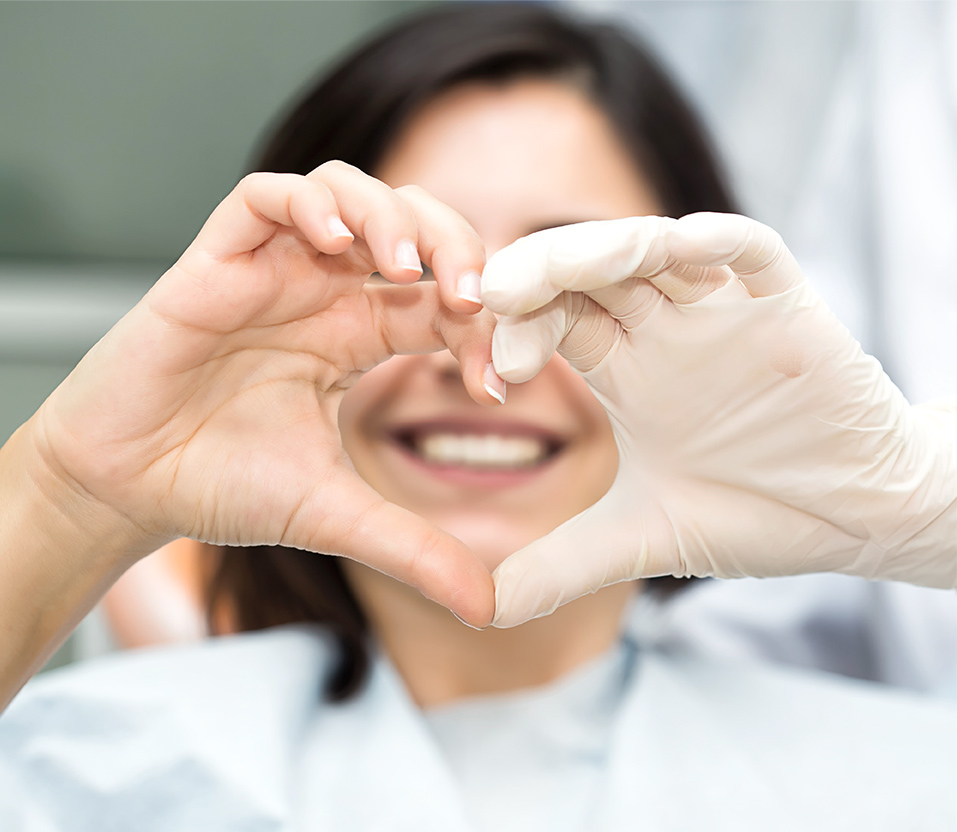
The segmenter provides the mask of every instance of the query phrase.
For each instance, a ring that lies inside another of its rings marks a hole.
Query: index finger
[[[737,275],[752,297],[763,297],[782,293],[803,283],[805,278],[798,264],[778,233],[764,224],[740,215],[702,212],[685,216],[677,221],[666,233],[665,243],[668,250],[679,262],[701,266],[728,266]]]
[[[472,399],[481,405],[493,405],[504,401],[505,384],[492,369],[492,334],[495,327],[495,317],[485,309],[475,314],[457,313],[445,307],[436,284],[419,283],[407,286],[366,286],[380,336],[390,354],[420,354],[448,349],[459,362],[464,384]]]
[[[673,264],[673,258],[664,245],[664,233],[675,221],[669,218],[647,216],[604,221],[587,222],[545,230],[520,239],[493,255],[486,266],[482,281],[482,300],[488,308],[503,315],[521,315],[542,307],[566,290],[591,293],[633,277],[652,278]]]
[[[453,311],[474,315],[481,307],[481,274],[486,262],[484,245],[480,237],[461,215],[419,186],[402,186],[395,191],[409,205],[415,217],[419,234],[419,254],[435,275],[443,303]]]
[[[205,223],[192,244],[221,261],[253,250],[268,240],[279,226],[296,227],[320,253],[340,254],[352,244],[353,236],[342,222],[336,201],[330,190],[323,184],[295,174],[281,174],[261,172],[247,175],[214,210]]]

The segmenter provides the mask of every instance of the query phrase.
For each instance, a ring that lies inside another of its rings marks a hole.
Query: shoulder
[[[686,698],[689,706],[719,709],[730,719],[743,719],[753,723],[765,719],[777,722],[783,717],[799,722],[813,719],[818,726],[832,718],[840,719],[844,725],[873,724],[876,718],[883,717],[886,724],[936,725],[942,730],[957,730],[957,708],[949,701],[834,674],[791,668],[744,660],[709,659],[697,655],[677,653],[651,653],[643,665],[645,683],[649,693]]]
[[[298,730],[321,703],[324,680],[334,655],[331,641],[317,628],[294,627],[215,639],[189,646],[131,651],[43,675],[30,682],[0,719],[0,828],[33,828],[24,813],[35,812],[58,829],[72,829],[70,818],[123,820],[127,828],[208,828],[233,820],[252,830],[250,818],[273,818],[282,811],[281,782]],[[176,806],[177,819],[163,827],[149,826],[142,810],[145,804],[155,805],[157,818]],[[15,805],[5,806],[3,794],[17,794]]]
[[[957,709],[943,701],[831,675],[736,662],[709,661],[696,656],[652,655],[641,662],[640,707],[635,708],[636,730],[663,746],[686,782],[719,783],[711,797],[720,806],[730,798],[729,783],[739,810],[768,820],[789,805],[798,828],[895,830],[905,828],[952,829],[957,821],[957,797],[952,786],[957,763]]]
[[[87,731],[87,722],[101,713],[114,722],[124,714],[163,713],[214,721],[220,716],[236,719],[247,708],[259,713],[263,707],[281,706],[286,710],[299,698],[302,705],[315,703],[332,658],[332,645],[326,633],[315,627],[289,627],[212,639],[187,645],[143,649],[117,653],[38,676],[25,687],[0,720],[0,748],[14,731],[39,728],[56,723],[56,730]],[[82,713],[84,720],[74,719]]]
[[[833,672],[954,699],[957,676],[957,593],[898,583],[875,581],[837,574],[813,574],[770,579],[698,580],[663,603],[646,596],[636,605],[634,626],[643,640],[708,655],[759,660]]]

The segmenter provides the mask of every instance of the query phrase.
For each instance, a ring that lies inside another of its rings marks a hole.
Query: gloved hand
[[[608,412],[620,453],[619,472],[609,492],[593,506],[504,561],[496,571],[496,626],[513,626],[613,582],[650,576],[772,576],[828,571],[942,587],[957,586],[957,406],[913,407],[814,293],[779,236],[767,227],[739,215],[697,214],[678,220],[648,217],[582,224],[535,233],[494,254],[483,273],[483,303],[501,315],[493,340],[494,369],[510,383],[531,379],[556,349],[581,373]]]

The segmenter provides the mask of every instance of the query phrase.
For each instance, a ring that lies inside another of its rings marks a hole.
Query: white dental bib
[[[371,680],[360,696],[344,705],[323,704],[320,690],[332,658],[331,642],[318,628],[296,627],[220,639],[191,647],[138,651],[43,676],[30,684],[0,720],[0,830],[119,830],[162,832],[234,830],[396,830],[478,832],[456,774],[472,751],[494,766],[497,741],[445,757],[442,745],[477,732],[453,722],[481,711],[485,726],[497,707],[515,715],[517,698],[505,697],[453,706],[426,716],[413,705],[390,663],[377,658]],[[520,694],[526,713],[535,713],[535,698],[566,694],[579,705],[593,678],[612,711],[592,724],[606,736],[588,752],[590,724],[569,745],[585,749],[576,766],[564,770],[558,758],[553,772],[556,804],[574,805],[576,788],[591,802],[587,830],[901,830],[949,830],[957,827],[957,710],[932,701],[885,691],[874,685],[641,650],[627,636],[617,650],[550,688]],[[524,814],[524,829],[582,830],[582,819],[569,810],[563,824],[543,801],[542,772],[532,772],[526,806],[515,805],[521,783],[506,795],[486,794],[487,801],[503,800],[498,815]],[[553,721],[563,708],[554,700],[540,711]]]

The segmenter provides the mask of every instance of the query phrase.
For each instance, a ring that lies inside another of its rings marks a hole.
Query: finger
[[[370,271],[376,270],[390,281],[401,283],[412,283],[421,276],[422,270],[418,248],[418,228],[412,210],[398,194],[382,182],[343,162],[335,161],[323,164],[306,176],[312,181],[320,182],[327,186],[334,196],[346,226],[358,237],[364,241],[371,255]]]
[[[254,173],[245,177],[211,214],[193,243],[214,257],[224,259],[256,249],[274,234],[277,226],[296,227],[320,253],[339,254],[346,250],[353,241],[353,236],[343,224],[334,195],[323,184],[295,174]]]
[[[501,317],[496,324],[492,339],[492,362],[497,374],[508,382],[523,383],[534,377],[551,358],[565,334],[567,321],[565,293],[545,305],[524,315]]]
[[[484,244],[479,236],[463,217],[423,189],[416,186],[404,186],[395,191],[411,208],[417,224],[419,236],[419,254],[435,275],[443,303],[452,310],[472,315],[481,308],[481,274],[486,262]]]
[[[547,615],[563,604],[608,585],[633,578],[637,574],[642,574],[648,546],[635,532],[633,525],[622,523],[621,517],[634,514],[634,506],[622,505],[613,488],[602,500],[564,523],[552,532],[513,554],[501,563],[492,574],[495,586],[495,615],[491,625],[503,628],[516,626],[529,620]]]
[[[521,383],[529,380],[539,372],[557,350],[578,372],[585,373],[595,368],[615,345],[622,334],[622,325],[589,296],[579,293],[566,292],[543,307],[523,316],[508,316],[500,318],[493,334],[492,349],[493,363],[498,374],[508,382]]]
[[[648,282],[671,300],[674,304],[686,305],[698,302],[724,286],[733,278],[732,272],[724,267],[713,267],[674,262],[661,274],[648,278]]]
[[[597,367],[619,341],[623,333],[622,325],[590,296],[576,293],[564,296],[569,299],[565,334],[556,351],[569,362],[574,369],[580,373],[586,373]]]
[[[349,557],[415,587],[428,598],[449,609],[472,627],[485,628],[490,622],[495,608],[491,575],[480,559],[459,540],[435,527],[420,517],[385,500],[352,471],[344,471],[302,506],[282,543],[312,551]]]
[[[662,302],[663,293],[654,282],[657,278],[650,279],[635,277],[591,291],[587,294],[617,320],[625,331],[633,330],[646,320]]]
[[[675,221],[669,218],[653,217],[636,217],[617,220],[583,223],[541,231],[519,240],[496,253],[488,262],[482,278],[482,300],[487,307],[500,314],[513,315],[525,314],[546,304],[564,290],[592,292],[632,277],[652,277],[664,271],[673,262],[663,243],[663,234]]]
[[[453,312],[442,303],[438,286],[423,283],[410,286],[379,286],[366,288],[373,306],[373,317],[388,354],[420,354],[448,349],[459,363],[464,385],[472,399],[483,405],[502,404],[505,397],[505,383],[492,368],[492,335],[495,324],[495,317],[485,309],[474,315]],[[385,360],[382,355],[377,361]]]
[[[714,267],[727,265],[740,279],[752,297],[761,297],[779,294],[803,283],[805,279],[799,266],[779,235],[771,228],[747,217],[729,214],[697,213],[681,218],[665,234],[665,243],[668,250],[678,261],[689,265]]]

